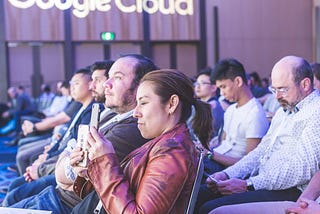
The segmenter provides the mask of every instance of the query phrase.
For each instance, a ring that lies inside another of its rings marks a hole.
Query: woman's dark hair
[[[185,123],[191,114],[191,106],[194,105],[195,109],[195,116],[192,122],[192,127],[195,133],[204,147],[208,149],[208,143],[211,136],[212,130],[212,118],[211,109],[210,105],[194,98],[194,92],[192,83],[188,77],[183,73],[179,71],[175,70],[167,69],[163,69],[149,72],[141,79],[140,83],[143,82],[148,81],[152,82],[155,92],[161,99],[161,103],[166,104],[170,98],[174,94],[178,96],[181,102],[181,110],[180,123]]]

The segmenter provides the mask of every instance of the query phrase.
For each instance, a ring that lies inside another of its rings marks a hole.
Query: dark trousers
[[[94,213],[94,211],[100,200],[97,193],[94,191],[89,194],[78,204],[73,208],[72,213],[73,214],[77,214],[90,213],[88,214]],[[106,214],[106,213],[103,207],[102,207],[100,211],[100,214]]]
[[[207,185],[202,185],[199,192],[197,202],[195,213],[205,214],[218,207],[226,205],[238,204],[245,203],[253,202],[274,201],[296,201],[300,195],[301,191],[295,187],[293,188],[282,190],[259,190],[251,191],[225,196],[214,194],[205,186]]]

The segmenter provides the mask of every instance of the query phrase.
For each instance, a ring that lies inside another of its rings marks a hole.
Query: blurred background
[[[191,77],[203,68],[214,65],[219,59],[231,57],[238,59],[248,72],[256,72],[263,78],[268,78],[273,64],[285,55],[297,55],[305,58],[310,62],[320,62],[320,0],[108,0],[0,0],[0,98],[3,102],[8,99],[7,94],[8,87],[22,85],[33,98],[39,96],[42,82],[48,84],[54,89],[57,82],[61,80],[69,79],[75,70],[91,64],[95,61],[105,59],[116,59],[120,54],[135,53],[140,53],[153,59],[160,68],[176,68],[184,72]]]

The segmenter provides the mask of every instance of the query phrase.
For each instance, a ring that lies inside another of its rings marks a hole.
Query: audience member
[[[260,103],[252,94],[248,85],[243,65],[235,59],[226,59],[218,62],[211,73],[211,81],[215,83],[220,90],[222,95],[228,100],[235,103],[228,107],[224,115],[224,124],[222,136],[222,141],[220,145],[212,150],[207,157],[209,158],[209,162],[205,161],[205,167],[210,174],[214,173],[234,164],[251,151],[260,143],[261,139],[266,133],[269,127],[264,111]]]
[[[207,178],[208,188],[201,188],[198,197],[198,207],[202,205],[198,213],[207,213],[211,210],[220,206],[227,205],[251,202],[268,201],[281,201],[286,200],[293,201],[297,200],[303,189],[315,173],[319,170],[320,152],[320,146],[319,142],[320,138],[320,120],[319,122],[320,111],[319,107],[320,101],[320,95],[318,91],[313,89],[313,74],[310,66],[308,62],[300,57],[292,56],[288,56],[283,58],[273,66],[271,75],[272,81],[272,91],[275,95],[283,109],[279,109],[272,120],[270,128],[268,132],[257,147],[247,155],[235,164],[220,172],[215,173],[211,176],[219,182],[215,183]]]
[[[72,98],[70,94],[70,86],[69,81],[64,81],[62,82],[58,82],[57,85],[57,93],[52,102],[50,106],[44,109],[42,112],[43,113],[45,117],[50,117],[55,115],[63,111],[68,105],[72,100]]]
[[[167,70],[163,69],[146,74],[142,79],[137,91],[137,106],[134,111],[134,115],[138,120],[138,127],[143,137],[151,140],[144,145],[130,153],[120,164],[114,153],[113,144],[98,133],[95,129],[91,129],[91,134],[88,138],[90,163],[86,172],[81,174],[91,181],[99,195],[106,213],[135,213],[142,209],[145,213],[182,213],[186,208],[196,174],[197,162],[197,153],[192,141],[185,123],[191,113],[191,106],[195,105],[195,121],[193,125],[195,133],[203,144],[208,143],[212,126],[210,107],[205,103],[195,99],[191,81],[183,73],[173,70]],[[75,164],[82,159],[82,151],[75,150],[71,155],[71,164],[76,167],[78,172],[83,170]],[[76,181],[74,185],[75,191],[79,192],[83,187]]]
[[[196,77],[196,81],[194,84],[194,89],[196,97],[202,101],[207,103],[210,104],[211,108],[212,116],[213,120],[212,123],[213,131],[210,138],[212,139],[215,137],[217,137],[223,126],[223,118],[224,112],[219,102],[218,101],[217,89],[216,85],[212,82],[210,80],[211,68],[207,68],[200,71]],[[191,118],[192,120],[194,113],[194,107],[193,110]],[[189,127],[191,132],[192,131],[192,127]]]
[[[12,191],[8,192],[3,202],[3,206],[9,206],[13,204],[31,194],[34,194],[34,185],[38,188],[45,186],[49,184],[53,184],[56,182],[51,182],[52,179],[42,179],[36,183],[35,180],[39,180],[41,174],[43,174],[38,171],[41,169],[40,166],[43,165],[45,160],[41,160],[39,159],[31,164],[28,159],[31,155],[38,154],[43,150],[44,146],[50,144],[50,139],[43,141],[36,141],[34,145],[31,143],[20,148],[22,148],[20,156],[25,155],[22,157],[16,160],[21,162],[17,162],[18,166],[20,172],[23,177],[17,178],[17,181],[10,185],[9,189]],[[67,141],[73,139],[77,139],[78,129],[79,124],[88,124],[90,120],[91,112],[91,107],[94,102],[89,86],[91,82],[90,70],[86,69],[79,69],[73,76],[70,82],[71,88],[71,94],[74,99],[78,102],[82,104],[81,109],[77,112],[72,121],[69,125],[69,128],[64,135],[61,141]],[[57,158],[55,158],[51,161],[56,162]],[[51,172],[55,170],[54,169],[50,169]],[[27,182],[23,182],[24,179]]]
[[[320,213],[320,206],[318,202],[320,195],[320,171],[318,171],[312,178],[308,185],[299,198],[296,202],[287,201],[269,202],[259,202],[242,204],[225,206],[220,207],[210,212],[210,214],[248,214],[246,213],[255,214],[285,214],[283,213],[292,214],[316,214]]]
[[[17,134],[18,133],[19,133],[21,129],[20,122],[21,116],[25,115],[29,115],[35,112],[35,107],[32,102],[29,96],[25,91],[23,86],[19,86],[18,89],[14,87],[10,87],[8,90],[8,94],[9,96],[12,100],[13,106],[8,110],[2,113],[2,117],[4,118],[13,117],[13,121],[0,129],[0,134],[4,135],[11,131],[15,130]]]
[[[50,85],[46,84],[42,84],[41,87],[41,93],[39,97],[35,100],[37,106],[37,110],[38,112],[42,112],[52,104],[53,100],[56,95],[51,91],[51,89]]]
[[[139,55],[126,55],[117,60],[113,67],[115,70],[115,77],[111,76],[115,81],[110,85],[112,94],[104,96],[104,88],[103,84],[107,77],[110,66],[106,68],[105,62],[97,62],[92,66],[93,74],[93,84],[91,84],[91,88],[96,100],[101,102],[106,101],[105,105],[119,114],[111,119],[101,117],[99,132],[100,130],[107,139],[114,141],[117,154],[120,160],[124,158],[129,152],[147,142],[141,135],[137,127],[136,120],[132,116],[132,105],[135,105],[135,99],[132,99],[132,94],[136,92],[137,83],[145,73],[156,68],[151,61],[146,58]],[[71,150],[71,144],[69,143],[68,148],[60,155],[59,160],[56,166],[56,180],[58,184],[57,188],[51,187],[46,188],[38,195],[22,201],[14,206],[19,207],[21,206],[36,209],[47,209],[52,210],[58,213],[69,213],[74,206],[82,200],[73,193],[72,187],[75,177],[72,170],[70,170],[69,159],[69,154]],[[45,202],[49,195],[51,199],[50,204]],[[131,138],[134,142],[130,144],[126,142]],[[33,204],[34,197],[39,203]],[[103,111],[101,116],[106,115]]]
[[[247,81],[248,79],[248,84],[254,97],[259,98],[263,97],[264,96],[269,92],[267,88],[262,88],[261,85],[261,80],[259,74],[256,72],[251,72],[248,76]]]
[[[311,63],[311,67],[314,75],[314,88],[318,90],[320,90],[320,64],[318,63],[313,63],[312,65]]]

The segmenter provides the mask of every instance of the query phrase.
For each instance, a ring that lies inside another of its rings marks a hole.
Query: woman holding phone
[[[95,129],[91,127],[88,139],[89,149],[89,163],[86,173],[82,174],[92,183],[102,202],[104,210],[108,213],[183,213],[187,205],[195,178],[198,161],[198,153],[190,137],[189,131],[186,125],[186,121],[189,117],[191,112],[191,106],[194,105],[196,112],[193,122],[194,132],[206,148],[212,128],[212,117],[209,105],[194,98],[193,86],[188,77],[181,72],[174,70],[164,69],[151,72],[145,75],[140,82],[136,95],[137,105],[134,111],[134,115],[138,120],[138,127],[143,137],[151,140],[132,152],[120,163],[114,151],[112,144],[107,140]],[[82,158],[82,151],[74,151],[71,157],[71,162],[75,167]],[[84,169],[76,168],[79,172]],[[75,189],[81,189],[80,185]]]

